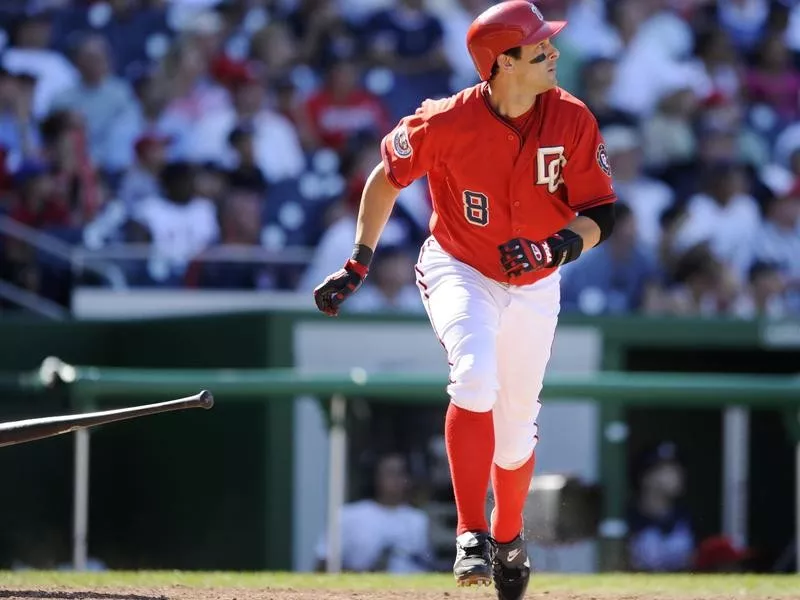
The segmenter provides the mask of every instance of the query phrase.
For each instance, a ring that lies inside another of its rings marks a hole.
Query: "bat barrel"
[[[213,395],[206,389],[192,396],[159,403],[81,414],[39,418],[0,423],[0,447],[56,436],[80,429],[166,412],[194,408],[211,409],[214,404]]]

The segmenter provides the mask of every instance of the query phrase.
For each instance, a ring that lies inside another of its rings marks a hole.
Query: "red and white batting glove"
[[[568,229],[563,229],[544,240],[538,241],[533,241],[523,238],[515,238],[499,246],[501,264],[506,275],[513,278],[529,272],[535,272],[544,268],[559,266],[576,259],[581,253],[583,249],[583,238],[578,234]]]

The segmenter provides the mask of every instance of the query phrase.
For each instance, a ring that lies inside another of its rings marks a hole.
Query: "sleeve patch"
[[[406,158],[410,156],[413,151],[409,141],[408,132],[405,124],[397,129],[393,136],[392,141],[394,153],[398,158]]]
[[[610,164],[605,145],[602,143],[598,145],[596,156],[598,164],[603,172],[609,177],[612,176]]]

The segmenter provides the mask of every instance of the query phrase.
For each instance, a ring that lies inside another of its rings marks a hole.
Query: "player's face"
[[[517,74],[522,84],[536,93],[549,89],[557,85],[556,63],[559,57],[559,52],[549,39],[538,44],[523,46],[520,59],[517,63]]]

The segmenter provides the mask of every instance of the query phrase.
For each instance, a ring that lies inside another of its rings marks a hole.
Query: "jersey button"
[[[507,137],[507,138],[509,141],[513,141],[514,140],[514,136],[510,134]]]
[[[520,202],[519,201],[515,201],[513,205],[516,207],[519,207],[520,206]]]

